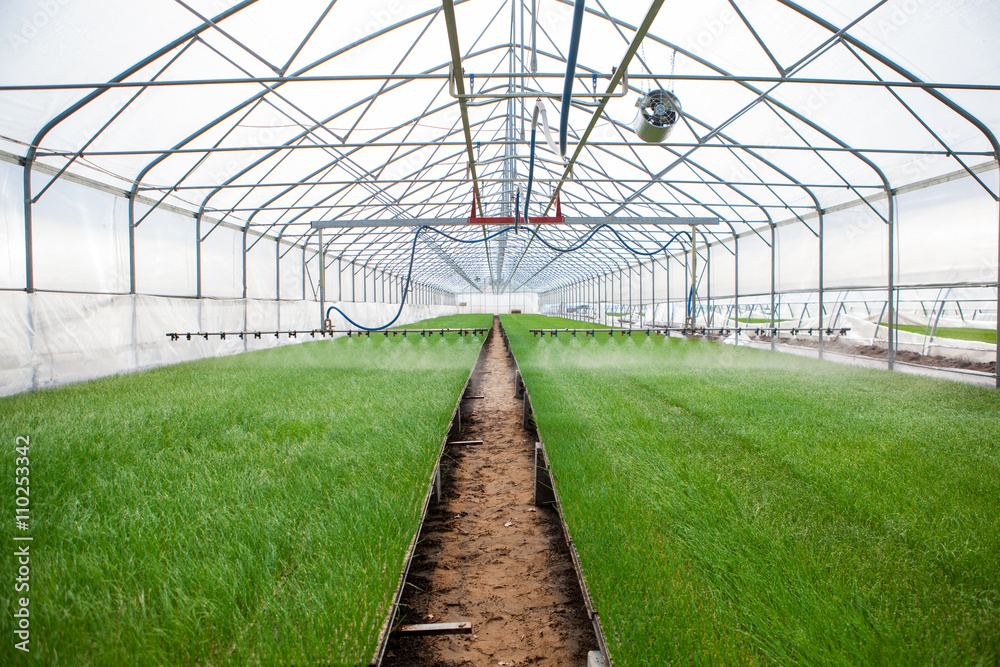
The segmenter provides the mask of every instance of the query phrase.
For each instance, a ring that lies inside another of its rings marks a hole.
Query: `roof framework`
[[[223,222],[314,249],[321,240],[312,222],[338,220],[353,225],[323,232],[325,251],[369,268],[405,275],[414,251],[414,278],[447,291],[545,291],[640,262],[622,243],[651,252],[688,227],[669,223],[669,218],[718,217],[723,224],[703,231],[708,240],[751,234],[769,242],[774,225],[790,221],[819,234],[812,215],[858,200],[888,224],[893,220],[892,196],[882,205],[872,197],[958,171],[973,177],[995,201],[999,195],[978,175],[982,165],[1000,157],[995,131],[1000,124],[1000,57],[989,41],[1000,26],[1000,7],[978,2],[723,0],[692,3],[588,2],[570,122],[571,164],[539,144],[531,215],[547,215],[558,193],[567,216],[614,220],[579,251],[562,254],[511,230],[483,243],[464,243],[424,231],[414,244],[411,219],[468,217],[476,192],[481,216],[511,216],[527,177],[532,108],[540,97],[555,117],[569,38],[570,0],[461,0],[373,3],[356,0],[314,0],[291,12],[278,0],[245,0],[213,16],[209,1],[158,0],[130,8],[106,30],[142,26],[141,34],[98,59],[59,70],[56,58],[30,81],[0,85],[0,95],[29,109],[42,95],[57,100],[48,115],[14,118],[4,144],[23,154],[26,174],[37,164],[56,169],[49,181],[25,177],[26,198],[36,205],[62,173],[94,173],[128,188],[131,229],[142,226],[154,208],[137,203],[138,195],[195,212],[204,243]],[[664,144],[645,144],[631,130],[635,98],[651,88],[671,89],[683,100],[683,122]],[[591,225],[546,226],[538,232],[554,246],[572,246],[591,232]],[[496,226],[451,225],[442,228],[457,240],[484,239]],[[399,219],[399,226],[362,226],[365,220]],[[626,97],[618,99],[623,71],[628,72]],[[954,48],[960,26],[965,49]]]

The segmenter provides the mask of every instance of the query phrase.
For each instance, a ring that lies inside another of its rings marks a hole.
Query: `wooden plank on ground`
[[[428,635],[463,634],[472,634],[472,626],[471,622],[453,622],[451,623],[415,624],[407,625],[401,625],[394,631],[398,634],[413,636]]]

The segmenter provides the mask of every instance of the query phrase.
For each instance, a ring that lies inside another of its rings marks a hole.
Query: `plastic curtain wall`
[[[711,232],[698,231],[695,321],[699,327],[768,328],[772,322],[787,328],[835,328],[834,337],[848,344],[888,347],[888,325],[889,277],[889,227],[876,211],[886,212],[885,197],[868,205],[858,202],[824,212],[821,229],[817,214],[776,224],[772,262],[771,236],[716,228]],[[926,328],[924,334],[897,330],[893,349],[983,363],[996,361],[996,345],[932,335],[937,328],[957,327],[995,331],[997,326],[997,204],[968,176],[915,185],[895,195],[892,298],[895,326]],[[690,244],[685,249],[542,293],[540,312],[615,326],[684,325],[690,288]],[[988,187],[997,189],[998,173],[995,166],[979,174]]]
[[[284,332],[320,329],[319,261],[315,250],[276,243],[274,238],[248,235],[246,295],[243,284],[243,232],[220,225],[200,243],[201,294],[199,299],[197,224],[193,217],[157,208],[135,228],[135,293],[129,293],[130,271],[127,201],[117,194],[62,178],[33,207],[32,249],[34,292],[25,292],[25,249],[21,166],[0,161],[0,244],[7,252],[0,277],[0,396],[206,357],[219,356],[312,340],[308,333],[290,337]],[[326,256],[327,303],[337,302],[355,318],[377,321],[396,311],[401,278]],[[400,320],[400,324],[457,312],[454,295],[418,285]],[[258,338],[253,335],[206,339],[197,335],[171,342],[169,332],[265,332]],[[345,323],[334,317],[333,326],[344,331]]]

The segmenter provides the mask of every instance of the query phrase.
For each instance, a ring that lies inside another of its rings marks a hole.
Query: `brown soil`
[[[588,651],[598,648],[555,509],[533,506],[535,435],[522,427],[522,402],[514,397],[514,365],[505,351],[497,320],[477,365],[467,395],[485,395],[485,399],[463,401],[462,440],[483,440],[484,445],[448,447],[442,462],[443,500],[430,508],[412,564],[402,602],[402,623],[472,622],[473,634],[391,638],[383,665],[585,665]]]

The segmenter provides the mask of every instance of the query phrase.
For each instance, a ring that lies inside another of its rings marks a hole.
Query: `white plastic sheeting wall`
[[[117,194],[61,178],[32,207],[33,276],[35,292],[26,293],[22,168],[0,160],[0,245],[5,251],[0,276],[0,396],[201,358],[308,341],[310,336],[269,335],[204,339],[200,336],[170,342],[167,333],[312,330],[320,328],[319,259],[314,250],[305,250],[239,230],[203,221],[200,231],[194,217],[140,203],[135,206],[135,294],[130,294],[129,229],[128,201]],[[337,304],[363,325],[378,326],[392,319],[398,311],[403,280],[328,257],[327,305]],[[403,307],[397,325],[457,312],[452,296],[414,284],[413,298]],[[34,172],[35,193],[41,192],[52,176]],[[246,257],[246,295],[243,299],[243,245],[252,246]],[[198,299],[198,232],[201,237],[201,295]],[[347,322],[335,315],[332,324],[343,331]],[[373,303],[377,299],[392,299],[397,303]],[[364,297],[368,303],[351,302]]]
[[[207,340],[198,335],[172,342],[166,334],[174,332],[264,331],[317,328],[319,303],[300,301],[194,299],[136,295],[0,292],[0,342],[0,396],[133,371],[200,358],[226,355],[313,340],[308,334],[292,337],[264,333],[260,338],[230,336],[224,341],[214,336]],[[386,322],[395,314],[398,306],[387,304],[346,303],[343,308],[361,321]],[[454,306],[406,306],[397,324],[454,313]],[[345,329],[345,323],[334,317],[335,327]]]
[[[931,317],[946,313],[963,327],[995,328],[997,319],[998,223],[997,202],[969,176],[902,189],[895,197],[894,297],[899,324],[928,323]],[[888,200],[883,197],[826,212],[823,218],[823,307],[826,325],[850,321],[871,323],[886,317],[889,275],[889,226],[880,216],[888,217]],[[541,295],[542,311],[611,324],[683,324],[689,283],[688,256],[675,253]],[[698,324],[730,327],[738,298],[741,317],[770,318],[772,293],[772,254],[770,229],[757,234],[742,232],[738,241],[723,227],[714,227],[718,239],[698,235]],[[797,325],[819,316],[820,257],[819,219],[814,214],[801,221],[779,224],[774,231],[774,316]],[[896,348],[927,352],[927,335],[899,332]],[[955,354],[982,361],[995,346],[969,344]],[[994,168],[978,174],[987,187],[997,190],[998,171]],[[885,328],[880,338],[873,323],[860,338],[885,343]],[[933,343],[933,353],[947,353],[947,344]],[[590,304],[585,312],[575,307],[582,303]]]
[[[973,180],[967,177],[896,195],[895,284],[901,288],[952,285],[996,285],[998,250],[998,204]],[[868,205],[860,204],[824,214],[823,278],[825,291],[888,288],[888,226],[874,211],[889,215],[885,198]],[[594,279],[608,303],[633,304],[686,299],[686,255],[678,253],[645,262],[642,271],[635,267]],[[775,231],[775,293],[784,294],[818,291],[820,251],[818,219],[813,215],[802,221],[778,225]],[[725,227],[714,227],[719,237],[706,248],[705,240],[699,232],[699,299],[728,299],[737,296],[735,241]],[[765,230],[759,235],[742,232],[738,242],[738,292],[741,300],[771,294],[771,233]],[[576,294],[589,289],[586,282],[542,295],[542,304],[577,300]],[[995,169],[979,175],[989,187],[997,189],[997,173]]]
[[[456,294],[456,304],[460,313],[489,313],[498,314],[509,313],[515,310],[525,313],[539,314],[539,295],[534,293],[519,293],[497,294],[473,292]]]

